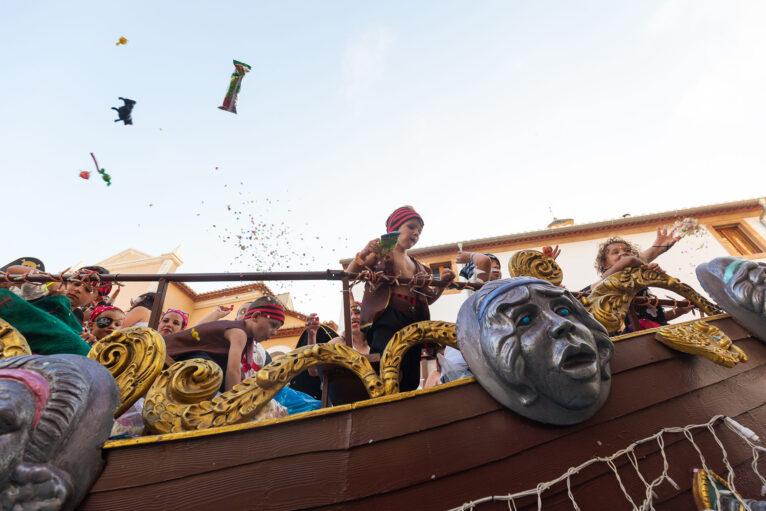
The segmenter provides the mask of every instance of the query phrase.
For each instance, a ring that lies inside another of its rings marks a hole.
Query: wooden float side
[[[183,440],[107,449],[107,467],[81,508],[85,509],[156,509],[181,506],[193,509],[225,505],[245,509],[303,509],[321,506],[391,508],[418,502],[423,509],[442,509],[488,495],[531,488],[596,455],[607,455],[657,431],[660,427],[704,422],[717,413],[743,418],[744,423],[763,435],[761,423],[755,423],[748,414],[766,403],[766,346],[752,338],[729,318],[714,322],[749,354],[751,361],[729,370],[707,361],[673,352],[653,340],[653,332],[618,342],[612,366],[614,376],[612,392],[606,406],[588,422],[565,428],[539,425],[509,412],[492,400],[476,383],[457,385],[386,402],[259,428]],[[604,472],[572,481],[574,487],[582,487],[582,500],[590,499],[589,480],[614,478]],[[680,442],[671,445],[682,453],[671,465],[690,460]],[[561,497],[551,490],[551,503]],[[501,442],[512,433],[513,441]],[[555,464],[539,462],[555,459]]]

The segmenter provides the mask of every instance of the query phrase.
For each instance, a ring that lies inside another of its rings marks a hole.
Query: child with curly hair
[[[581,291],[589,292],[608,277],[626,268],[646,265],[651,271],[664,272],[658,264],[651,262],[657,257],[671,248],[681,237],[661,226],[657,231],[657,237],[653,245],[640,253],[638,246],[618,236],[613,236],[602,242],[599,246],[594,265],[601,278]],[[652,328],[664,325],[669,321],[690,311],[692,307],[678,307],[665,312],[662,307],[639,307],[637,310],[639,322],[643,329]],[[638,295],[651,296],[645,289]],[[626,327],[626,331],[631,331],[630,327]]]

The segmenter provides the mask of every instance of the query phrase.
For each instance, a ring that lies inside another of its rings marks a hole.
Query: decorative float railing
[[[249,421],[294,377],[313,366],[336,366],[349,370],[361,380],[370,397],[395,394],[399,391],[399,366],[404,355],[410,348],[422,342],[457,347],[455,324],[446,322],[420,322],[405,328],[394,337],[382,355],[379,374],[371,367],[369,359],[350,348],[350,335],[345,341],[347,345],[321,344],[302,347],[279,358],[229,391],[214,397],[223,379],[222,370],[215,364],[197,359],[177,363],[166,357],[164,341],[156,331],[169,282],[242,282],[290,280],[341,281],[345,329],[350,332],[350,289],[359,282],[383,283],[407,286],[413,289],[436,286],[460,289],[482,287],[464,282],[442,282],[432,275],[401,278],[367,270],[357,273],[329,269],[313,272],[188,273],[172,274],[50,274],[42,273],[22,275],[2,274],[0,278],[9,283],[65,282],[86,279],[98,282],[158,282],[158,298],[153,305],[149,328],[129,328],[113,333],[94,345],[88,356],[109,369],[120,387],[120,405],[114,416],[120,415],[141,397],[145,397],[144,420],[149,432],[159,433],[192,430],[239,423]],[[662,301],[680,306],[694,305],[708,315],[720,313],[720,309],[678,279],[642,267],[629,268],[606,279],[589,294],[573,294],[611,335],[618,333],[626,319],[635,325],[635,315],[631,315],[631,305],[656,304],[656,300],[635,296],[642,289],[651,286],[664,288],[686,297],[686,301]],[[509,264],[510,275],[535,277],[559,286],[564,274],[554,260],[537,251],[527,250],[515,254]],[[9,331],[0,345],[4,357],[30,352],[22,337]],[[737,353],[726,359],[738,358]]]

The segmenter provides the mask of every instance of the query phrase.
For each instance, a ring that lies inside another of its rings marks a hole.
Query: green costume
[[[33,353],[43,355],[66,353],[87,356],[91,346],[80,337],[81,325],[71,310],[71,302],[64,296],[59,295],[45,297],[29,302],[19,297],[14,293],[6,289],[0,289],[0,317],[9,323],[24,336]]]

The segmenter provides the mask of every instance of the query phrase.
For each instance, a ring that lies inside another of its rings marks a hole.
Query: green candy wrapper
[[[250,65],[234,60],[233,61],[236,70],[232,73],[230,84],[224,99],[223,105],[218,107],[220,109],[237,114],[236,108],[238,96],[241,87],[241,83],[246,73],[252,69]]]

